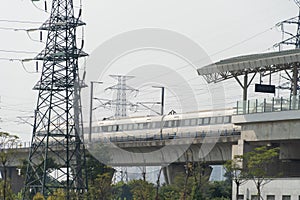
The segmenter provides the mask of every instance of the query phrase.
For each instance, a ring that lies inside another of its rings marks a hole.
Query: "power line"
[[[8,50],[0,49],[0,52],[11,53],[15,53],[30,54],[38,54],[39,52],[28,51],[14,50]]]
[[[0,19],[0,22],[17,23],[28,24],[40,24],[44,22],[29,21],[14,20],[4,19]]]
[[[4,30],[17,31],[26,31],[28,30],[23,28],[19,28],[5,27],[0,27],[0,30]]]

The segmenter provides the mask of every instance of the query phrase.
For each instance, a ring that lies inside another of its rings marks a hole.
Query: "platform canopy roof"
[[[277,52],[256,54],[241,56],[219,61],[219,62],[208,65],[201,68],[197,69],[199,75],[204,76],[204,77],[208,83],[218,82],[235,77],[251,73],[274,73],[282,70],[286,70],[291,69],[295,66],[299,66],[300,58],[300,49],[292,49],[294,50],[289,50]]]

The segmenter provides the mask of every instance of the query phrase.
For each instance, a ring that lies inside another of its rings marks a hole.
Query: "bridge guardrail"
[[[200,132],[178,133],[165,134],[161,136],[160,134],[157,134],[149,136],[145,135],[131,136],[122,136],[110,137],[108,138],[104,137],[96,141],[100,141],[104,143],[117,142],[125,142],[152,141],[167,140],[174,139],[195,138],[203,138],[208,136],[211,137],[218,136],[225,137],[237,135],[240,135],[240,130],[232,129],[234,130],[224,130],[215,132],[209,131],[211,132],[203,132],[205,131]],[[14,144],[6,146],[0,146],[0,149],[23,149],[30,148],[31,146],[31,142],[18,142]],[[54,142],[50,142],[51,147],[52,146],[56,146]]]
[[[195,138],[203,138],[207,136],[211,137],[218,136],[225,137],[237,135],[240,135],[240,130],[236,130],[232,129],[234,130],[224,130],[216,132],[203,132],[205,131],[200,132],[180,133],[170,133],[162,135],[158,134],[152,135],[147,137],[146,135],[130,136],[118,136],[106,138],[104,137],[97,140],[102,142],[105,143],[116,142],[114,143],[123,142],[132,142],[153,141],[158,141],[174,139]]]

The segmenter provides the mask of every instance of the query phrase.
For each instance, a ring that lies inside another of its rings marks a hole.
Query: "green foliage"
[[[231,187],[229,183],[225,181],[214,181],[216,182],[211,182],[210,185],[209,190],[209,194],[210,198],[230,198],[231,196]]]
[[[245,162],[245,167],[247,174],[249,178],[266,178],[270,177],[271,179],[272,175],[267,174],[269,164],[273,163],[275,158],[278,157],[279,152],[279,148],[273,148],[269,149],[265,146],[261,146],[263,147],[258,147],[253,150],[255,151],[248,152],[244,154],[243,158]]]
[[[153,184],[146,181],[140,180],[133,180],[128,183],[128,184],[131,190],[131,192],[133,195],[133,200],[150,200],[154,199],[155,193],[155,189]]]
[[[16,196],[13,192],[11,188],[11,185],[9,180],[7,180],[6,183],[7,184],[6,189],[5,199],[8,200],[16,200]],[[3,188],[0,191],[0,199],[4,199],[4,186],[5,182],[6,181],[2,180],[0,182],[0,188]]]
[[[45,200],[44,196],[40,193],[37,193],[33,198],[33,200]]]
[[[243,155],[244,167],[243,171],[244,170],[247,175],[247,178],[253,180],[256,186],[258,196],[261,198],[261,191],[263,186],[268,183],[272,180],[272,178],[276,177],[277,175],[272,174],[268,173],[268,169],[273,162],[278,158],[280,148],[269,148],[265,146],[261,146],[263,147],[258,147],[256,148],[252,151],[248,152]]]
[[[95,184],[95,180],[98,176],[98,175],[102,174],[109,173],[112,178],[114,171],[114,169],[105,165],[95,158],[90,154],[87,154],[86,157],[86,161],[87,173],[88,179],[91,185],[93,185]]]
[[[52,195],[47,198],[47,200],[65,200],[66,196],[65,191],[62,189],[56,189],[58,190],[54,191],[53,195]]]
[[[112,181],[112,175],[109,173],[106,173],[102,174],[98,174],[96,178],[94,180],[94,184],[90,185],[89,190],[89,192],[87,196],[87,199],[100,200],[110,200],[112,196],[112,184],[111,179]]]
[[[5,132],[0,132],[0,148],[1,146],[0,155],[0,163],[3,168],[3,181],[1,181],[1,189],[0,187],[1,192],[1,196],[2,198],[7,200],[14,199],[13,194],[10,187],[10,183],[8,179],[7,172],[7,165],[15,158],[14,153],[13,147],[15,147],[17,143],[18,139],[18,137]]]
[[[160,199],[164,200],[168,200],[179,199],[180,197],[180,190],[175,186],[173,185],[169,185],[165,184],[161,186],[159,193]]]
[[[128,200],[133,198],[130,189],[129,185],[121,181],[122,182],[119,182],[112,186],[112,199],[117,200]]]

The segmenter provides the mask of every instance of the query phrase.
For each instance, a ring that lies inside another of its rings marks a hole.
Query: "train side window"
[[[210,124],[216,124],[217,120],[217,117],[211,117],[210,122]]]
[[[197,125],[202,125],[203,123],[203,118],[199,118],[197,123],[199,124]]]
[[[162,123],[164,123],[164,126],[162,127],[166,128],[170,127],[169,123],[170,125],[170,121],[166,121]]]
[[[161,128],[161,122],[155,122],[155,128]]]
[[[197,119],[191,119],[190,121],[190,125],[193,126],[195,126],[197,123]]]
[[[133,128],[133,124],[128,124],[127,128],[128,130],[132,130]]]
[[[216,119],[217,122],[215,123],[220,124],[224,123],[223,122],[223,116],[221,116],[217,117],[217,121]]]
[[[174,120],[169,122],[169,124],[170,122],[169,127],[178,127],[179,121],[180,120]]]
[[[118,131],[123,131],[123,125],[118,125]]]
[[[112,126],[108,126],[108,132],[111,132],[113,127]]]
[[[190,125],[190,121],[191,120],[187,119],[183,121],[183,125],[185,126],[189,126]]]
[[[112,127],[112,131],[118,131],[118,125],[113,125]]]
[[[85,127],[84,129],[84,133],[89,133],[89,128]]]
[[[149,129],[154,129],[155,127],[155,122],[151,122],[149,127],[151,128]]]
[[[102,127],[102,132],[108,132],[108,126],[102,126],[101,129]]]
[[[134,124],[133,125],[133,129],[136,130],[138,129],[138,124],[136,123]]]
[[[142,126],[143,124],[143,128],[141,129],[148,129],[148,124],[150,123],[143,123]]]
[[[208,117],[203,119],[203,124],[205,125],[210,123],[210,118]]]
[[[231,116],[225,116],[224,119],[224,123],[230,123],[231,121]]]
[[[123,132],[124,131],[128,130],[128,125],[127,124],[123,124],[122,127]]]
[[[139,123],[138,125],[138,129],[141,130],[143,129],[143,123]]]

